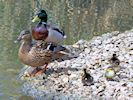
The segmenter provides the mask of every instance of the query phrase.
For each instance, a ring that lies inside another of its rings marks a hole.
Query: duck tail
[[[64,39],[68,37],[66,36],[64,30],[62,30],[62,33],[64,37]]]
[[[66,37],[68,36],[64,35],[64,39],[68,38]]]

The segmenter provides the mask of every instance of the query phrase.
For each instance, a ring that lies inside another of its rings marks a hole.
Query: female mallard
[[[64,55],[63,53],[60,53],[61,49],[56,50],[56,51],[53,52],[52,50],[48,50],[44,47],[46,46],[42,47],[36,46],[36,43],[33,44],[32,37],[30,33],[30,31],[26,30],[25,30],[21,32],[17,40],[20,41],[20,40],[22,41],[21,45],[19,49],[18,56],[20,60],[21,61],[25,64],[32,67],[36,67],[35,68],[31,74],[31,76],[33,76],[37,73],[40,74],[44,72],[46,70],[48,63],[56,59],[60,56],[60,57]],[[45,65],[46,65],[42,70],[38,67],[42,66]],[[62,49],[63,51],[64,49],[64,48]]]
[[[61,42],[65,37],[65,36],[64,32],[60,31],[58,28],[52,27],[51,26],[47,24],[47,17],[48,19],[47,14],[45,11],[46,10],[39,10],[36,14],[36,15],[32,21],[32,22],[36,22],[36,21],[40,20],[38,24],[34,27],[32,31],[32,35],[35,40],[43,40],[47,42],[54,43],[56,44],[57,43]]]

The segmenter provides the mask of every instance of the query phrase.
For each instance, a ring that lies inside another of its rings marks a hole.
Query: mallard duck
[[[115,72],[116,72],[120,71],[121,67],[120,69],[120,61],[117,57],[116,54],[113,54],[111,59],[109,60],[111,65],[113,68]]]
[[[55,27],[51,27],[53,26],[47,24],[47,20],[48,18],[47,14],[45,10],[41,10],[37,11],[36,15],[33,19],[32,22],[34,22],[39,21],[37,25],[33,28],[32,33],[33,38],[36,40],[41,40],[51,43],[49,42],[54,43],[56,44],[60,42],[66,37],[63,31],[62,31]]]
[[[19,49],[18,56],[21,62],[29,66],[34,67],[36,68],[31,73],[30,75],[33,76],[35,76],[36,73],[40,74],[44,72],[46,70],[48,63],[49,63],[62,56],[66,54],[64,54],[59,51],[64,50],[64,48],[60,49],[53,49],[52,47],[52,50],[47,50],[46,47],[48,46],[40,47],[36,46],[36,43],[33,44],[32,39],[32,35],[31,37],[30,31],[26,30],[23,30],[20,34],[17,39],[18,41],[22,41],[21,45]],[[40,69],[40,66],[44,66],[44,68],[42,69]]]
[[[115,64],[119,65],[120,64],[120,60],[118,59],[116,54],[113,54],[110,60],[109,59],[110,64]]]
[[[87,72],[85,67],[83,70],[82,82],[84,86],[88,86],[93,84],[93,77],[88,73]]]
[[[107,80],[113,80],[113,79],[115,76],[116,75],[114,70],[112,66],[111,66],[107,68],[105,72],[105,76]]]

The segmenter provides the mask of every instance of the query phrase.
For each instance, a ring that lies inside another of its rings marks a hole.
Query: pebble
[[[68,83],[69,80],[67,76],[62,79],[64,83]]]

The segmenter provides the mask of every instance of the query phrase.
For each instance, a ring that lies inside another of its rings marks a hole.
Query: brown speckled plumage
[[[51,62],[52,54],[53,54],[52,51],[44,49],[45,48],[39,47],[34,46],[34,44],[32,44],[31,34],[26,34],[22,36],[21,35],[25,32],[26,32],[25,30],[20,33],[20,37],[19,38],[21,37],[22,39],[22,43],[19,49],[18,55],[20,60],[25,64],[33,67],[36,67],[45,65],[47,63]]]
[[[65,55],[68,53],[67,49],[63,48],[65,47],[60,46],[60,45],[55,47],[54,50],[55,51],[49,50],[46,49],[48,45],[48,44],[43,45],[39,46],[38,47],[38,42],[35,42],[33,45],[32,37],[30,33],[30,31],[24,30],[20,33],[20,34],[18,38],[18,40],[21,40],[22,41],[21,45],[19,49],[18,56],[21,62],[27,65],[32,67],[36,67],[37,68],[34,72],[33,70],[33,76],[37,73],[38,69],[38,67],[45,65],[46,65],[44,69],[43,67],[43,71],[41,73],[45,70],[46,70],[48,63],[49,63],[55,60],[60,60],[61,62],[60,57],[65,57],[69,55]],[[59,51],[64,51],[67,53],[62,53]]]
[[[19,49],[18,56],[21,62],[29,66],[34,67],[35,67],[35,68],[30,75],[33,76],[38,73],[38,74],[42,74],[46,69],[48,64],[49,63],[55,60],[60,61],[73,58],[70,54],[68,50],[60,45],[56,45],[56,46],[52,44],[42,44],[39,42],[40,43],[36,42],[35,41],[33,45],[32,37],[30,33],[31,32],[27,30],[23,30],[20,34],[17,40],[21,40],[21,45]],[[41,66],[45,66],[44,65],[46,66],[42,69],[38,68]],[[47,49],[49,47],[52,49]]]

